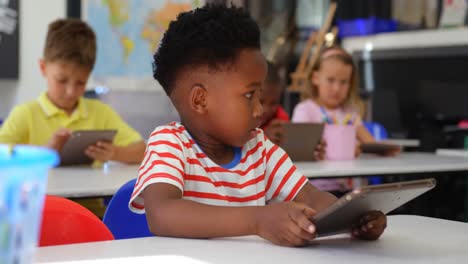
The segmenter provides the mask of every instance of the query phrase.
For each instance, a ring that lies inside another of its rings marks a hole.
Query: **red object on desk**
[[[67,199],[59,197],[47,195],[45,200],[39,245],[40,246],[44,246],[61,245],[78,243],[102,241],[109,240],[115,240],[112,234],[102,221],[90,211],[77,203]]]

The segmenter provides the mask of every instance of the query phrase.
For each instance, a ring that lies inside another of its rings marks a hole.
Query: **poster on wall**
[[[17,79],[19,70],[19,0],[0,0],[0,79]]]
[[[176,18],[179,13],[201,6],[204,1],[200,0],[95,0],[81,0],[81,17],[89,23],[96,33],[97,39],[97,57],[90,81],[91,86],[102,86],[117,90],[148,90],[161,89],[152,76],[152,56],[158,47],[161,39],[170,22]]]

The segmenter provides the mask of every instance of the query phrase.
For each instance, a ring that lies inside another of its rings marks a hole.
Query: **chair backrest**
[[[45,200],[40,237],[39,246],[46,246],[70,244],[79,243],[112,240],[115,239],[109,229],[103,224],[101,220],[90,211],[76,202],[60,197],[47,195]]]
[[[382,124],[375,122],[364,122],[364,125],[366,128],[374,138],[377,141],[386,139],[389,137],[385,128]],[[368,184],[371,185],[379,184],[383,183],[382,179],[383,178],[378,176],[374,176],[372,177],[368,177]]]
[[[153,236],[149,230],[145,214],[136,214],[130,211],[128,207],[128,203],[130,199],[136,180],[137,179],[133,179],[123,185],[113,196],[106,210],[103,221],[111,231],[115,238],[116,239],[123,239]]]
[[[382,124],[375,122],[364,122],[364,125],[366,128],[374,138],[376,140],[383,140],[388,138],[388,135],[386,130]]]

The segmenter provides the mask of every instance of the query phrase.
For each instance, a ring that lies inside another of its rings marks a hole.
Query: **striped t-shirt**
[[[157,127],[154,132],[150,135],[144,159],[139,169],[139,174],[129,204],[130,210],[137,213],[144,213],[144,200],[142,194],[144,188],[155,183],[166,183],[175,186],[181,190],[185,199],[211,205],[228,206],[243,206],[264,205],[268,203],[292,200],[308,180],[298,171],[284,151],[267,139],[262,130],[258,129],[257,135],[240,148],[234,148],[234,158],[229,164],[219,165],[208,158],[186,130],[180,123],[171,123],[164,126]]]

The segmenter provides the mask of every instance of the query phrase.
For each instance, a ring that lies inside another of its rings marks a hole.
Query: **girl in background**
[[[360,109],[361,103],[359,99],[358,91],[357,70],[354,64],[351,56],[342,49],[338,47],[331,47],[324,50],[320,56],[318,62],[313,68],[311,88],[303,92],[301,96],[303,101],[296,106],[293,112],[292,122],[296,122],[321,123],[327,120],[337,120],[341,122],[345,120],[350,124],[356,127],[356,135],[358,143],[356,147],[356,157],[361,153],[359,143],[371,143],[376,142],[374,138],[368,131],[363,124],[360,114]],[[352,185],[348,179],[334,179],[332,180],[312,180],[313,184],[322,190],[330,191],[338,195],[349,190]],[[389,152],[388,155],[395,155],[397,152]]]

